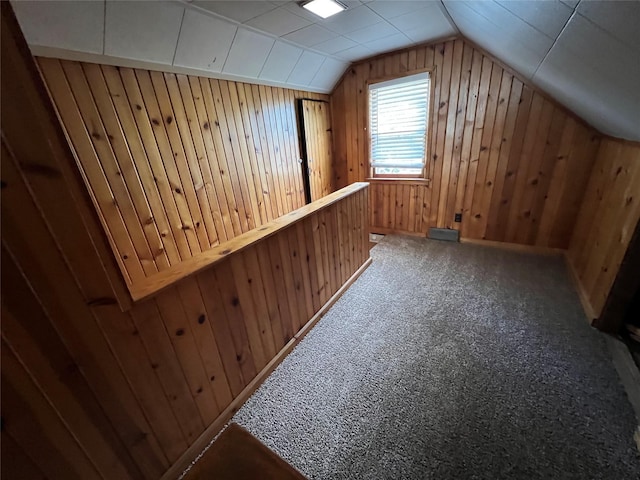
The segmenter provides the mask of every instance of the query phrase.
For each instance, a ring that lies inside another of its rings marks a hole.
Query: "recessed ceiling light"
[[[302,7],[323,18],[327,18],[333,15],[345,10],[347,7],[334,0],[311,0],[311,1],[301,4]]]

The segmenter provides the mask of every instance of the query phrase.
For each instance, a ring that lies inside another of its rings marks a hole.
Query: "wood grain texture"
[[[295,98],[329,99],[325,95],[197,77],[45,58],[39,58],[38,64],[81,169],[102,222],[128,283],[133,284],[304,205],[304,198],[295,108]]]
[[[459,229],[463,238],[496,241],[554,248],[568,248],[573,227],[602,136],[469,42],[458,39],[387,54],[352,65],[331,95],[334,141],[335,179],[337,187],[370,177],[366,115],[367,81],[395,77],[427,69],[432,72],[432,101],[426,170],[429,184],[415,187],[401,181],[394,185],[373,182],[370,189],[371,205],[370,229],[382,233],[394,232],[426,235],[430,227]],[[454,222],[455,213],[462,213],[462,223]]]
[[[330,194],[267,223],[259,228],[254,229],[225,242],[154,275],[147,278],[131,286],[132,300],[137,301],[148,297],[178,282],[214,265],[218,262],[235,253],[241,252],[257,243],[262,241],[288,227],[315,214],[319,210],[339,202],[356,192],[368,188],[368,184],[364,182],[357,182]],[[277,244],[278,249],[286,247],[286,245]],[[287,253],[286,249],[281,252],[283,256]],[[333,229],[337,229],[337,225],[332,225]]]
[[[80,265],[76,250],[82,241],[94,242],[83,230],[74,241],[61,241],[53,232],[66,226],[51,223],[58,208],[65,208],[65,222],[73,222],[77,211],[63,193],[56,205],[43,205],[29,166],[16,155],[18,140],[3,131],[2,188],[2,343],[3,416],[10,445],[21,450],[24,466],[9,466],[54,477],[62,471],[66,478],[158,478],[164,470],[177,461],[211,424],[218,425],[221,416],[266,367],[304,327],[368,259],[366,218],[367,184],[355,185],[301,209],[306,215],[286,216],[265,234],[258,231],[245,247],[233,249],[237,238],[227,242],[229,254],[193,275],[179,278],[172,286],[122,313],[96,253],[83,257]],[[66,186],[56,174],[49,180],[66,193]],[[34,448],[47,455],[27,455]],[[86,296],[94,289],[96,298]]]
[[[107,211],[96,210],[83,178],[88,172],[80,170],[8,2],[2,2],[2,70],[12,75],[2,75],[1,210],[2,288],[2,478],[158,479],[212,426],[237,405],[242,392],[259,384],[258,373],[277,364],[285,347],[368,259],[367,232],[361,218],[366,215],[367,191],[364,187],[215,265],[181,281],[148,300],[130,305],[126,282],[101,224],[107,214],[115,226],[125,215],[112,204]],[[196,230],[190,238],[182,229],[167,231],[167,235],[183,235],[173,250],[154,256],[155,239],[146,234],[145,225],[130,240],[144,256],[129,272],[155,271],[184,249],[200,248],[203,239]],[[170,145],[188,125],[176,117],[178,132],[165,125],[161,133],[151,128],[127,138],[129,142],[98,147],[91,139],[84,143],[88,151],[115,157],[116,151],[145,152],[152,146],[148,132]],[[167,191],[157,190],[154,199],[129,200],[127,218],[144,218],[153,201],[165,205]],[[202,209],[196,188],[192,197],[174,198],[171,209]],[[209,223],[233,229],[249,219],[227,218],[221,210]],[[150,83],[159,80],[154,73],[131,71],[125,82]],[[72,105],[88,118],[111,104]],[[180,177],[186,166],[164,166],[167,179]],[[129,170],[130,164],[117,163],[124,179],[143,174]],[[105,162],[90,172],[100,178],[114,163]],[[78,75],[73,81],[88,95],[86,77]],[[155,107],[163,114],[167,98],[157,94]],[[141,118],[130,112],[129,125],[141,125]],[[182,86],[164,83],[169,96]],[[67,65],[70,77],[85,66]],[[107,131],[96,123],[94,132],[102,137]],[[292,106],[294,93],[281,93]],[[204,138],[193,149],[206,150]],[[220,91],[221,102],[224,107],[228,94]],[[246,199],[251,206],[255,198],[247,193]],[[254,91],[243,86],[245,97]],[[161,163],[147,167],[150,174]],[[203,106],[184,106],[195,111]]]
[[[92,477],[156,478],[168,467],[169,462],[110,345],[107,330],[125,332],[128,327],[125,317],[107,318],[107,312],[120,312],[119,300],[125,287],[68,146],[29,51],[7,2],[2,7],[2,69],[13,73],[2,77],[2,266],[3,352],[12,353],[21,367],[7,372],[3,361],[3,423],[16,443],[46,477],[83,478],[86,474]],[[10,393],[9,402],[5,403],[4,393]],[[141,364],[140,374],[148,376]],[[17,406],[13,414],[8,405]],[[30,425],[36,428],[29,436]],[[44,435],[42,425],[48,426]]]
[[[240,392],[220,415],[164,474],[160,480],[172,480],[179,476],[203,450],[209,444],[211,440],[228,422],[243,404],[275,369],[278,365],[297,345],[342,295],[372,263],[372,259],[368,258],[341,287],[282,348],[245,388]]]
[[[330,103],[303,99],[300,104],[301,117],[304,127],[304,149],[308,166],[308,174],[311,200],[317,200],[335,191],[334,184],[333,152]]]
[[[608,138],[602,141],[586,192],[567,255],[577,283],[586,310],[592,321],[598,318],[605,304],[640,217],[640,145]]]

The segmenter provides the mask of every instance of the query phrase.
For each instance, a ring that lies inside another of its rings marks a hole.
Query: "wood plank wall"
[[[426,68],[432,68],[433,97],[428,144],[427,177],[431,182],[420,185],[404,182],[371,184],[372,231],[394,231],[425,235],[429,227],[455,228],[461,231],[461,237],[548,247],[567,248],[600,141],[599,134],[467,41],[459,39],[380,56],[352,66],[331,95],[337,187],[369,178],[367,119],[367,82],[411,73]],[[462,213],[462,223],[454,223],[454,213]]]
[[[591,320],[597,319],[600,315],[607,299],[637,224],[640,220],[640,144],[605,138],[601,144],[591,178],[587,187],[584,199],[567,256],[579,289],[585,309]]]
[[[83,180],[8,2],[2,2],[1,54],[2,74],[2,153],[1,158],[2,288],[2,478],[129,479],[158,479],[241,392],[279,349],[368,257],[366,225],[368,202],[366,189],[356,193],[206,271],[179,283],[175,288],[123,312],[117,301],[127,290]]]
[[[56,233],[76,221],[73,200],[59,197],[57,204],[66,208],[64,223],[57,222],[60,212],[50,213],[48,192],[33,190],[36,173],[23,169],[13,144],[3,144],[2,169],[2,261],[2,401],[5,432],[48,479],[63,473],[65,478],[158,478],[214,422],[273,359],[368,258],[367,190],[359,191],[193,277],[188,278],[126,312],[119,309],[96,254],[90,256],[87,232],[73,231],[81,237],[62,243]],[[48,179],[55,188],[66,188],[60,178]]]
[[[39,66],[78,160],[103,224],[128,282],[133,283],[297,208],[305,204],[302,180],[295,98],[329,99],[326,95],[198,77],[45,58],[38,58]]]

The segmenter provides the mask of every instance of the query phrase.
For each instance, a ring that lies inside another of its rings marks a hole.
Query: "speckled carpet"
[[[611,361],[604,336],[588,326],[561,258],[537,256],[466,244],[449,243],[389,235],[372,250],[373,263],[233,418],[311,479],[640,479],[640,459],[633,440],[635,418]]]

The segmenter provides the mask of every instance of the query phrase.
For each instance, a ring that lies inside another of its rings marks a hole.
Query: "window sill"
[[[370,183],[399,183],[407,185],[430,185],[430,179],[424,178],[399,178],[391,177],[387,178],[381,177],[375,177],[371,178],[364,180]]]

